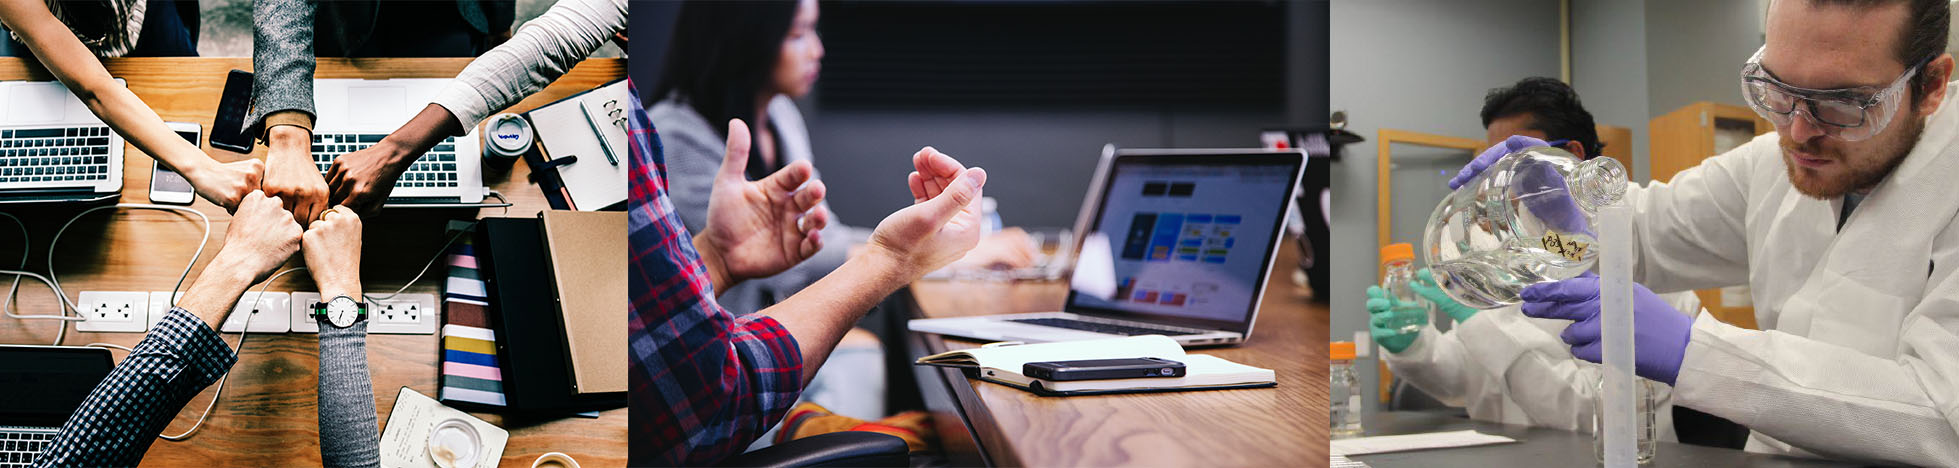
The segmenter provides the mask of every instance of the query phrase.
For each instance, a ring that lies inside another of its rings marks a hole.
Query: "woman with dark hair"
[[[815,0],[774,0],[730,2],[689,2],[681,8],[660,80],[651,90],[658,101],[648,113],[661,132],[671,176],[671,198],[688,229],[697,231],[705,225],[714,173],[720,168],[726,123],[735,118],[747,123],[754,140],[744,172],[753,181],[783,169],[799,171],[814,162],[809,136],[794,99],[806,96],[813,89],[825,50],[817,31],[818,5]],[[862,243],[869,230],[839,224],[826,205],[817,210],[831,221],[821,234],[825,246],[816,256],[774,277],[750,281],[721,295],[723,305],[742,314],[752,312],[784,299],[842,264],[852,249]],[[954,267],[998,266],[1025,267],[1034,260],[1026,235],[1016,228],[987,238]]]
[[[709,223],[710,196],[724,159],[724,144],[731,119],[746,123],[753,140],[743,172],[748,180],[759,180],[773,173],[788,172],[816,179],[809,136],[793,99],[808,95],[818,76],[825,50],[817,31],[818,5],[815,0],[733,1],[692,1],[681,6],[661,78],[649,94],[659,101],[647,113],[659,130],[666,157],[670,198],[675,212],[690,232],[702,232]],[[876,420],[885,416],[884,353],[875,336],[862,329],[851,329],[829,356],[830,363],[805,386],[802,400],[811,403],[795,411],[833,412],[836,416],[802,418],[798,421]],[[840,267],[868,240],[872,230],[841,225],[824,203],[805,215],[804,223],[819,219],[827,223],[816,235],[822,249],[796,266],[769,277],[748,280],[719,294],[719,303],[734,314],[750,314],[784,301]],[[955,265],[1024,267],[1032,263],[1032,252],[1026,234],[1013,228],[1004,235],[987,236]],[[854,425],[799,424],[772,439],[781,440],[829,431],[821,427]],[[888,426],[923,429],[910,414],[885,419]]]

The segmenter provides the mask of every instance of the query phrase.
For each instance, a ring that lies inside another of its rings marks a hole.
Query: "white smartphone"
[[[159,160],[153,158],[153,169],[150,181],[149,199],[155,203],[165,204],[188,205],[194,201],[195,197],[194,187],[179,173],[173,170]],[[165,122],[168,128],[195,146],[200,145],[201,129],[199,124],[190,122]]]

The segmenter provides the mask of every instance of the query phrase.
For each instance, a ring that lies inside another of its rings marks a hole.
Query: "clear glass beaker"
[[[1634,377],[1636,394],[1634,408],[1636,427],[1636,462],[1643,465],[1651,462],[1656,455],[1658,434],[1657,421],[1657,413],[1660,405],[1659,384],[1644,378]],[[1595,386],[1592,431],[1594,442],[1595,455],[1599,462],[1603,463],[1605,454],[1603,433],[1605,406],[1603,387],[1604,377],[1602,372]]]

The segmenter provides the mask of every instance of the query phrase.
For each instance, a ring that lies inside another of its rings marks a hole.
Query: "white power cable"
[[[133,203],[124,203],[87,209],[70,218],[56,233],[50,242],[48,253],[48,275],[44,277],[36,273],[24,271],[31,247],[28,241],[29,234],[24,223],[11,214],[0,212],[0,216],[13,220],[20,228],[23,238],[23,255],[19,270],[0,270],[0,274],[7,274],[16,276],[4,299],[0,301],[0,312],[9,317],[19,319],[37,319],[58,320],[66,322],[85,321],[84,317],[70,315],[70,311],[79,315],[80,309],[66,295],[60,286],[58,275],[54,271],[54,255],[60,238],[74,222],[91,213],[103,210],[124,208],[182,212],[194,215],[202,222],[203,234],[197,249],[172,288],[170,297],[171,305],[175,306],[176,294],[200,257],[210,237],[210,220],[201,212],[186,207]],[[22,276],[37,280],[47,285],[58,298],[57,315],[19,315],[12,313],[11,304],[16,303],[19,281]],[[68,326],[64,323],[59,330],[53,345],[58,346],[64,341]]]
[[[207,406],[192,427],[182,433],[174,435],[159,434],[159,438],[175,442],[187,440],[200,429],[221,398],[231,369],[227,369],[218,382],[216,391]],[[252,296],[255,301],[263,297],[263,294],[269,286],[279,278],[289,273],[306,270],[306,267],[294,267],[274,274],[264,281],[260,287],[257,294]],[[234,357],[242,356],[243,346],[254,314],[249,310],[239,333],[239,342],[233,347]],[[222,326],[222,320],[219,327],[221,334]]]

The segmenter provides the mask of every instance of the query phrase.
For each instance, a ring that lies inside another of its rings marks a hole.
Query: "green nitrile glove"
[[[1409,347],[1419,335],[1419,331],[1403,332],[1388,326],[1397,316],[1395,300],[1388,295],[1386,291],[1377,285],[1368,287],[1367,293],[1369,297],[1366,306],[1370,314],[1369,328],[1373,339],[1390,352],[1398,353]],[[1419,308],[1403,307],[1399,313],[1412,314],[1407,318],[1414,318],[1426,326],[1427,318],[1425,311]]]
[[[1424,268],[1417,272],[1415,281],[1411,285],[1416,293],[1436,305],[1438,309],[1442,311],[1459,323],[1466,321],[1480,310],[1463,305],[1451,298],[1435,284],[1430,269]]]

